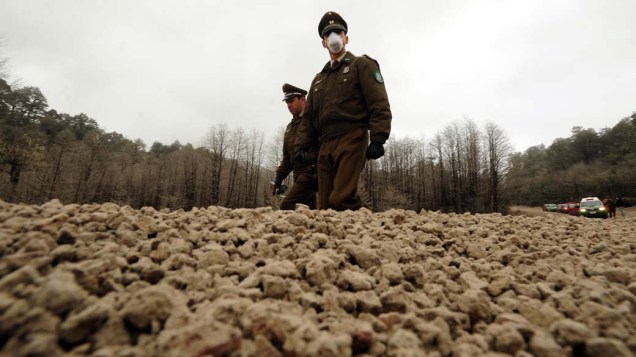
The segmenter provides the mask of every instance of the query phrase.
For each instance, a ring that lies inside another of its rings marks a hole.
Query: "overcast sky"
[[[598,129],[613,126],[636,109],[636,0],[562,0],[398,1],[376,0],[345,1],[143,0],[0,0],[0,34],[6,35],[8,44],[0,48],[0,58],[8,56],[12,80],[19,79],[22,85],[40,87],[51,108],[73,115],[83,113],[96,120],[105,131],[117,131],[130,139],[141,138],[149,147],[155,140],[168,145],[176,140],[199,146],[209,128],[223,122],[232,128],[262,131],[269,139],[291,119],[282,99],[282,84],[287,82],[305,89],[329,57],[316,31],[319,20],[327,10],[339,12],[349,24],[349,50],[357,55],[367,54],[380,62],[393,114],[393,136],[430,139],[450,123],[469,117],[480,125],[489,120],[501,126],[518,151],[562,137],[568,137],[573,126]]]

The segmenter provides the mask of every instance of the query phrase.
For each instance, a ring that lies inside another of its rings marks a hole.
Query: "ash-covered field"
[[[113,204],[63,205],[56,199],[40,206],[0,203],[0,354],[10,356],[410,356],[579,356],[630,356],[636,354],[636,218],[596,220],[560,215],[548,217],[504,216],[497,214],[462,215],[394,210],[376,214],[364,209],[356,212],[313,211],[300,206],[296,211],[277,211],[267,208],[234,210],[218,207],[180,211],[137,209]]]

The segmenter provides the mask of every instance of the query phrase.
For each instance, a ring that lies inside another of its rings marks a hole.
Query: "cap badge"
[[[344,74],[348,73],[350,70],[349,66],[346,66],[343,71]]]
[[[329,23],[330,24],[334,24],[334,20],[330,20]]]

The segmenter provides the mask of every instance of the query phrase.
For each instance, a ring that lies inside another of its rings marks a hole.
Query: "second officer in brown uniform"
[[[361,200],[357,192],[359,178],[367,159],[379,159],[384,153],[384,145],[390,134],[392,116],[383,78],[377,62],[366,55],[359,57],[344,49],[349,40],[347,22],[336,12],[327,12],[319,22],[318,32],[322,40],[322,46],[329,50],[330,60],[314,78],[311,84],[296,147],[295,159],[302,163],[312,147],[312,140],[318,137],[320,146],[317,160],[318,178],[318,209],[355,210],[361,208]]]
[[[303,162],[297,162],[293,160],[297,133],[303,113],[307,91],[286,83],[283,86],[284,99],[290,112],[293,116],[292,120],[287,126],[284,136],[282,160],[276,171],[276,176],[274,182],[274,194],[278,193],[277,189],[281,186],[284,179],[293,171],[293,184],[287,193],[280,206],[280,209],[287,210],[294,210],[296,203],[306,204],[311,210],[316,208],[315,180],[314,179],[316,150],[309,150],[308,155],[308,159]]]

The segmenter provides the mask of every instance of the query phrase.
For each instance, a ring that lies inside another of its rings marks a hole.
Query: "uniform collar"
[[[302,119],[303,115],[304,112],[301,112],[301,114],[297,116],[293,116],[292,121],[297,121],[301,119]]]
[[[347,51],[337,60],[337,63],[333,69],[338,69],[342,63],[349,64],[352,62],[355,57],[351,52]],[[332,69],[332,61],[330,61],[325,64],[323,71],[327,71]]]

